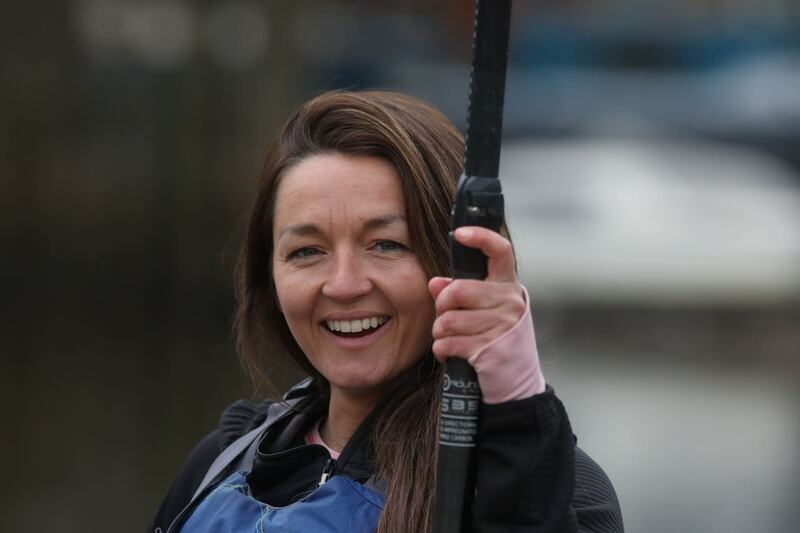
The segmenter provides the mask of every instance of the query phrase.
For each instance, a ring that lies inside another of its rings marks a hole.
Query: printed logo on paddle
[[[480,404],[480,390],[477,380],[466,380],[458,378],[454,379],[445,373],[443,387],[442,410],[442,417],[440,431],[440,444],[461,447],[472,447],[476,446],[478,412]]]

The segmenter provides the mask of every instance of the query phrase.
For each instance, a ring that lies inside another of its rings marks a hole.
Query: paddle
[[[464,172],[458,182],[452,213],[452,228],[474,224],[498,231],[503,221],[503,198],[498,176],[511,4],[511,0],[477,0],[467,123]],[[475,489],[475,461],[474,452],[477,441],[478,422],[481,393],[475,372],[465,359],[450,358],[446,361],[440,425],[439,450],[433,528],[433,533],[459,533],[471,530],[471,504]],[[460,245],[451,234],[453,278],[484,279],[487,274],[487,259],[481,251]]]

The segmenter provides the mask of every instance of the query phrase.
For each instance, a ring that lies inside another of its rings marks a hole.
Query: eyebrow
[[[364,223],[364,230],[371,230],[378,229],[383,227],[388,226],[396,222],[401,222],[405,223],[405,216],[397,214],[393,214],[375,218],[369,219]]]
[[[282,229],[279,234],[277,240],[278,242],[287,233],[297,236],[319,235],[323,232],[316,224],[310,223],[302,223],[288,226]],[[363,231],[369,231],[385,227],[393,224],[397,222],[405,222],[405,216],[397,214],[392,214],[373,218],[366,220],[363,225]]]

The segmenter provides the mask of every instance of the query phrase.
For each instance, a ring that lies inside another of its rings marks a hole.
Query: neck
[[[348,394],[332,386],[330,396],[328,415],[320,427],[320,435],[323,441],[331,448],[337,452],[341,452],[353,434],[379,401],[379,397]]]

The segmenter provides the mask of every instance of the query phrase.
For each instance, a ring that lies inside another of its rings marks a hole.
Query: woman
[[[224,412],[219,428],[196,446],[166,497],[149,531],[358,531],[413,532],[430,530],[436,468],[437,434],[443,359],[464,356],[476,368],[484,395],[478,452],[478,477],[472,522],[476,531],[623,531],[619,507],[611,484],[597,465],[575,446],[567,415],[540,372],[527,296],[517,277],[512,247],[507,237],[482,228],[463,228],[454,235],[462,244],[480,249],[489,257],[486,281],[449,279],[449,211],[462,159],[463,141],[458,131],[441,113],[420,100],[400,94],[376,92],[328,92],[302,105],[289,119],[269,152],[237,269],[237,339],[245,364],[260,380],[267,380],[264,364],[271,354],[286,353],[311,376],[279,401],[256,405],[239,401]]]

